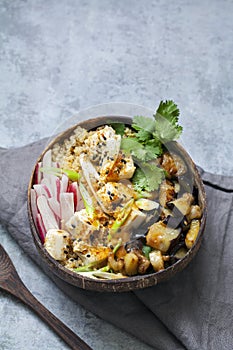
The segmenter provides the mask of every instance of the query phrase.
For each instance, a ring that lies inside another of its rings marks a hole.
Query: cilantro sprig
[[[135,131],[132,135],[122,138],[121,147],[125,152],[129,152],[135,160],[139,162],[139,166],[136,170],[132,180],[135,188],[139,192],[144,190],[149,191],[153,191],[157,189],[162,181],[164,174],[163,170],[156,165],[151,163],[150,162],[162,155],[165,143],[178,139],[182,132],[182,126],[178,125],[179,117],[179,110],[177,106],[173,101],[169,100],[170,101],[161,101],[157,109],[152,118],[141,116],[135,116],[133,119],[132,127]]]
[[[137,168],[132,179],[132,182],[134,186],[134,189],[139,192],[146,191],[150,192],[158,189],[158,188],[162,181],[164,177],[164,173],[163,169],[160,168],[154,164],[148,163],[142,163],[139,168]]]

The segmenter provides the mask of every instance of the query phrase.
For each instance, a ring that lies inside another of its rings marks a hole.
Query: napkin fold
[[[220,176],[211,174],[200,169],[207,193],[208,213],[206,228],[201,247],[198,253],[185,270],[177,274],[170,280],[156,286],[133,292],[119,293],[100,293],[80,289],[65,282],[54,275],[49,275],[58,287],[71,298],[93,313],[135,336],[152,347],[159,350],[220,350],[232,350],[233,346],[233,216],[233,177]],[[36,249],[30,230],[27,215],[27,188],[30,175],[37,158],[47,143],[47,138],[35,143],[16,149],[0,149],[0,220],[6,227],[10,233],[27,254],[43,269],[45,273],[49,274]]]

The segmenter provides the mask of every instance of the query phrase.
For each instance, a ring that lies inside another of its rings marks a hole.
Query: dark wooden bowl
[[[31,199],[30,192],[33,185],[34,174],[36,165],[35,166],[31,176],[28,188],[28,213],[31,230],[35,244],[43,262],[48,268],[49,273],[54,274],[63,280],[72,285],[89,290],[109,292],[122,292],[145,288],[169,279],[179,271],[183,270],[193,258],[199,249],[204,231],[206,221],[207,213],[206,196],[202,180],[198,171],[193,161],[181,145],[176,142],[172,142],[170,146],[176,153],[180,155],[187,165],[190,172],[193,176],[194,185],[198,188],[199,204],[202,209],[203,214],[201,219],[201,223],[199,233],[195,243],[184,257],[171,266],[159,272],[137,276],[133,276],[128,278],[112,280],[99,280],[93,279],[80,275],[65,268],[58,262],[50,256],[41,242],[36,228],[33,219],[31,207]],[[108,116],[110,117],[100,117],[84,121],[77,124],[55,137],[39,157],[37,162],[40,162],[45,152],[55,144],[60,142],[69,137],[77,126],[80,126],[89,130],[93,129],[110,121],[122,122],[129,125],[131,124],[132,119],[124,117]]]

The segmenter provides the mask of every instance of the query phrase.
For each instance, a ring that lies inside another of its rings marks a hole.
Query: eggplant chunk
[[[139,259],[137,255],[135,253],[131,252],[129,253],[127,253],[124,257],[124,267],[126,275],[130,276],[135,275],[136,275],[138,271]]]
[[[164,253],[169,249],[172,240],[176,238],[177,238],[180,233],[180,229],[175,229],[167,227],[162,221],[158,221],[160,222],[157,222],[151,226],[147,235],[146,238],[147,245],[159,250]]]
[[[162,207],[166,207],[167,202],[169,202],[173,200],[175,193],[175,189],[171,182],[167,180],[164,180],[160,186],[159,199],[160,204]]]
[[[191,204],[192,204],[194,199],[192,195],[189,193],[184,193],[183,196],[175,200],[170,202],[171,203],[184,215],[186,215],[190,213],[191,208]]]
[[[186,173],[187,169],[187,168],[183,160],[177,155],[173,153],[169,153],[167,152],[163,154],[161,164],[164,170],[171,176],[180,176]]]
[[[141,274],[145,274],[150,265],[150,261],[144,256],[142,254],[138,255],[137,253],[137,255],[139,259],[138,273]]]
[[[190,212],[187,217],[187,219],[189,222],[194,219],[200,219],[202,214],[201,209],[198,205],[192,205],[190,211]]]
[[[145,274],[150,265],[150,261],[142,254],[141,250],[136,248],[127,253],[127,252],[123,246],[121,246],[117,251],[114,257],[114,253],[110,253],[108,257],[108,264],[110,268],[114,270],[114,272],[120,272],[126,275],[130,276],[138,274]]]
[[[164,269],[164,263],[163,258],[161,252],[162,251],[157,250],[153,250],[155,251],[152,251],[149,255],[150,262],[153,267],[153,268],[156,272]]]
[[[176,257],[174,258],[180,259],[184,258],[185,254],[186,256],[187,250],[185,247],[181,247],[176,253],[174,256]]]
[[[188,249],[190,249],[193,245],[195,242],[198,235],[198,234],[200,227],[200,221],[198,220],[192,220],[190,226],[190,228],[187,234],[185,239],[185,243]]]
[[[124,258],[120,258],[116,260],[115,259],[114,254],[112,251],[108,256],[108,264],[111,269],[115,272],[121,272],[123,271],[124,263]]]

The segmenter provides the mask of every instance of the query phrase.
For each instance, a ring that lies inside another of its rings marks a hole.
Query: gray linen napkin
[[[231,350],[233,346],[233,246],[233,177],[220,176],[207,173],[200,169],[206,188],[208,203],[208,219],[202,245],[197,255],[185,270],[179,273],[169,281],[153,287],[138,291],[125,293],[99,293],[83,290],[68,284],[55,276],[50,276],[59,288],[63,290],[67,295],[93,313],[132,334],[156,349],[163,350],[205,350]],[[33,242],[28,223],[26,202],[27,194],[27,186],[32,169],[38,156],[46,144],[47,139],[21,148],[8,150],[0,149],[0,220],[7,228],[13,237],[29,256],[43,268],[44,272],[48,273],[39,256]]]

